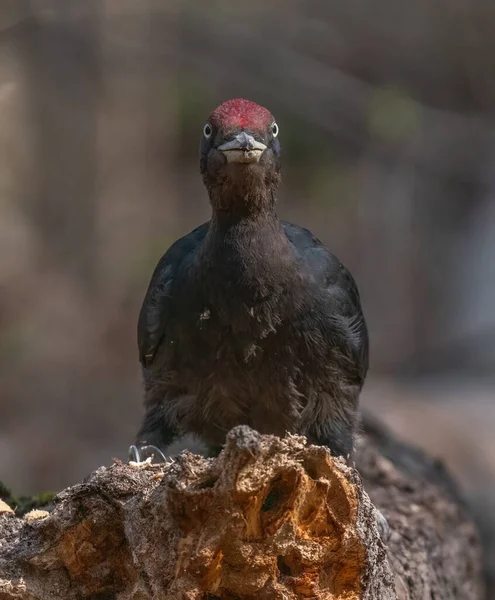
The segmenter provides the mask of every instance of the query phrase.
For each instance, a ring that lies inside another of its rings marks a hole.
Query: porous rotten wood
[[[360,464],[368,489],[392,527],[388,552],[377,526],[378,515],[362,485],[360,474],[322,448],[307,446],[304,438],[261,436],[244,426],[231,431],[225,449],[217,459],[206,459],[184,451],[172,465],[146,465],[139,468],[117,462],[110,467],[97,469],[87,480],[59,494],[52,512],[35,511],[23,518],[0,510],[0,600],[21,599],[167,600],[332,599],[454,599],[478,600],[482,597],[479,552],[475,530],[461,502],[433,476],[437,469],[420,456],[420,474],[384,456],[383,442],[375,431],[363,439]]]
[[[456,485],[440,462],[431,459],[423,452],[402,442],[394,436],[379,422],[367,414],[364,421],[365,433],[359,445],[356,464],[363,479],[364,486],[374,504],[387,519],[390,529],[390,536],[387,542],[389,558],[395,575],[398,600],[477,600],[485,598],[485,588],[482,573],[483,567],[481,546],[477,530]]]

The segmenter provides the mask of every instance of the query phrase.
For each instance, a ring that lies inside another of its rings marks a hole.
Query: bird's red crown
[[[210,122],[218,128],[232,128],[237,127],[264,130],[274,121],[273,117],[267,109],[249,100],[239,98],[227,101],[216,108],[210,115]]]

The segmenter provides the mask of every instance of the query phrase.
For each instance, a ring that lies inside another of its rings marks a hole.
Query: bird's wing
[[[185,236],[176,241],[159,261],[154,271],[140,311],[138,322],[138,336],[139,358],[143,367],[149,367],[153,361],[159,346],[163,340],[173,303],[173,283],[177,276],[181,265],[186,257],[201,243],[207,232],[209,223],[205,223]]]
[[[288,238],[308,265],[314,278],[318,283],[326,288],[332,299],[332,311],[328,318],[341,330],[345,332],[345,338],[351,352],[357,358],[359,379],[363,382],[367,371],[369,360],[369,344],[368,331],[362,310],[358,288],[350,272],[309,230],[287,222],[282,222],[285,233]]]

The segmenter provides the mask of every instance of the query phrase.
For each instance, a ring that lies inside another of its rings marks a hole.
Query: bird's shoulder
[[[328,302],[327,314],[329,323],[345,332],[345,336],[360,357],[363,371],[363,378],[367,369],[368,359],[368,332],[361,305],[360,296],[357,285],[351,273],[333,253],[316,237],[309,230],[302,227],[282,220],[282,226],[287,237],[303,260],[304,267],[310,271],[312,277],[324,292]]]
[[[153,273],[140,311],[138,322],[138,337],[139,357],[144,367],[150,364],[165,332],[167,321],[167,315],[172,299],[171,292],[172,286],[184,262],[201,243],[206,235],[209,227],[209,221],[196,228],[189,233],[175,241],[161,258],[155,268]]]
[[[155,268],[150,283],[150,287],[159,282],[165,282],[169,279],[175,276],[185,258],[199,246],[205,237],[209,227],[209,222],[206,222],[196,228],[174,242],[160,259]]]
[[[359,299],[359,294],[354,280],[349,270],[344,266],[336,255],[306,228],[282,220],[282,226],[287,237],[304,261],[305,266],[310,270],[312,275],[316,281],[328,286],[337,286],[354,295]]]

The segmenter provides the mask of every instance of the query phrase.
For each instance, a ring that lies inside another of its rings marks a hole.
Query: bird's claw
[[[132,466],[138,466],[155,463],[166,463],[168,462],[166,457],[158,447],[151,445],[139,446],[131,445],[129,449],[129,464]]]

